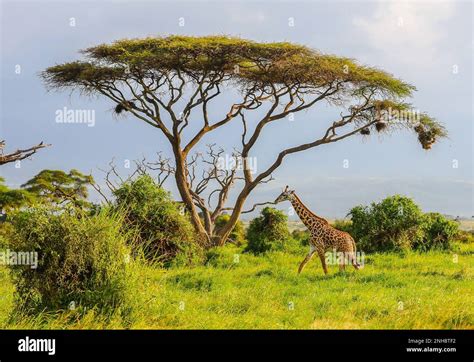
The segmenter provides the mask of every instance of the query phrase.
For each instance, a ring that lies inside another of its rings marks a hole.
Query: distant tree
[[[4,184],[4,179],[0,177],[0,211],[4,210],[5,211],[17,208],[33,203],[35,199],[35,195],[25,190],[17,189],[12,189]]]
[[[37,145],[31,147],[26,149],[19,149],[13,152],[8,154],[4,154],[5,141],[3,139],[0,143],[0,165],[1,165],[17,161],[22,160],[31,156],[36,153],[39,149],[50,146],[42,142]]]
[[[406,128],[415,132],[424,149],[429,149],[437,139],[446,135],[444,128],[434,119],[423,113],[415,120],[399,116],[414,113],[406,101],[416,88],[381,70],[361,65],[352,59],[319,53],[304,46],[287,43],[259,43],[247,40],[222,36],[193,37],[183,36],[171,36],[118,41],[89,48],[83,51],[87,59],[53,66],[41,73],[48,87],[56,89],[78,89],[81,93],[102,95],[113,101],[117,113],[128,113],[160,131],[169,143],[173,153],[172,171],[181,199],[189,211],[193,225],[198,233],[219,244],[223,245],[244,211],[244,205],[249,195],[259,184],[269,181],[286,156],[353,136]],[[266,126],[275,122],[282,121],[321,102],[337,107],[340,117],[328,121],[323,134],[310,136],[309,141],[292,147],[282,149],[268,165],[257,172],[252,166],[252,153]],[[212,132],[230,123],[241,122],[240,147],[231,154],[229,165],[221,165],[223,153],[211,148],[205,159],[193,153],[196,145]],[[223,116],[215,120],[210,108],[217,101],[226,86],[239,91],[231,93],[234,99]],[[225,211],[230,211],[230,220],[216,232],[215,220]],[[230,190],[239,183],[240,187],[231,206],[227,206]],[[197,161],[202,161],[207,168],[200,179],[195,171]],[[203,125],[188,126],[201,120]]]
[[[74,169],[67,173],[61,170],[44,170],[39,173],[30,180],[21,186],[25,190],[34,195],[40,200],[47,203],[60,204],[71,202],[78,206],[85,206],[90,204],[87,202],[88,192],[88,187],[93,181],[92,176],[83,174]]]

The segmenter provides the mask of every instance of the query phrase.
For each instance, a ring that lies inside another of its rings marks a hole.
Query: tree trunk
[[[210,238],[200,219],[199,214],[193,201],[192,196],[190,192],[186,174],[186,163],[182,152],[179,146],[173,146],[173,150],[175,155],[176,165],[176,169],[175,176],[176,184],[182,200],[189,212],[190,213],[191,221],[196,231],[200,236],[204,238],[204,241],[209,242]]]
[[[207,234],[209,238],[209,241],[212,236],[214,231],[214,225],[212,220],[211,219],[210,214],[208,210],[203,210],[204,224],[205,229]]]
[[[242,210],[244,204],[249,193],[251,192],[252,188],[245,186],[239,195],[237,199],[232,213],[229,220],[223,228],[222,228],[217,236],[217,245],[222,246],[224,245],[233,229],[240,217]]]

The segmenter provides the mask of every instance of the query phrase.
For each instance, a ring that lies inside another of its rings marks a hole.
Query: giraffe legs
[[[324,250],[320,249],[322,250],[318,250],[318,254],[322,264],[323,270],[326,276],[328,274],[328,270],[327,268],[326,261],[324,253]]]
[[[351,250],[350,251],[346,251],[344,252],[344,256],[339,262],[339,267],[340,271],[344,271],[345,269],[345,265],[348,264],[346,265],[352,264],[356,270],[360,269],[360,265],[358,263],[356,259],[355,252]]]
[[[353,253],[351,256],[351,262],[353,266],[356,270],[359,270],[361,266],[360,265],[357,261],[356,257]]]
[[[310,250],[308,254],[305,258],[300,265],[298,269],[298,274],[300,274],[303,269],[308,262],[310,261],[314,254],[316,250],[315,250],[313,246],[310,246]]]
[[[345,270],[345,260],[341,261],[339,264],[339,268],[340,272],[344,272]]]
[[[350,260],[350,254],[347,252],[340,250],[339,249],[337,256],[339,260],[339,270],[340,272],[344,272],[345,270],[345,266],[348,260]]]
[[[317,252],[320,259],[325,274],[328,274],[328,270],[327,268],[325,256],[323,248],[319,248],[313,245],[310,245],[310,250],[308,254],[305,258],[300,265],[298,270],[298,274],[300,274],[303,269],[308,262],[310,261],[313,256],[315,252]]]

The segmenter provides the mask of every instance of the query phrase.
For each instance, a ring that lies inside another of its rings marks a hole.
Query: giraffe
[[[325,252],[329,250],[333,250],[344,253],[352,263],[353,267],[359,270],[360,266],[355,260],[356,246],[352,237],[347,233],[336,229],[330,225],[327,220],[316,215],[305,206],[296,194],[294,190],[289,190],[287,186],[274,202],[277,203],[284,201],[290,201],[294,209],[303,223],[308,229],[310,233],[310,237],[309,241],[310,247],[310,251],[298,268],[298,274],[300,274],[304,267],[311,259],[316,252],[321,261],[325,275],[328,273],[325,256]],[[344,270],[345,265],[343,257],[339,265],[340,271]]]

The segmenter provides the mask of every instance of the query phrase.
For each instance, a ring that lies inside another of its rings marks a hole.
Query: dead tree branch
[[[4,154],[5,141],[3,139],[0,143],[0,165],[1,165],[21,160],[28,158],[34,154],[40,149],[50,146],[50,144],[45,144],[42,142],[37,145],[31,147],[26,149],[19,149],[9,154]]]

